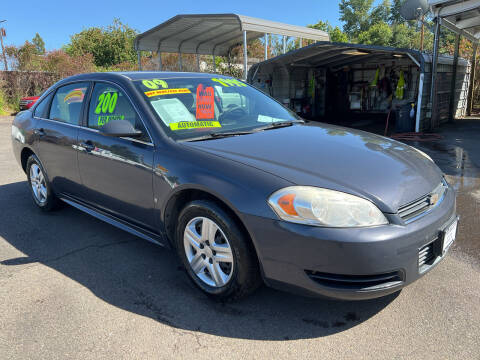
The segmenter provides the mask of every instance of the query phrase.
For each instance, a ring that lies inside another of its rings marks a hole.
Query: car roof
[[[178,78],[209,78],[213,77],[228,78],[230,77],[225,75],[207,73],[187,72],[176,72],[154,71],[137,71],[135,72],[101,72],[81,74],[76,75],[63,79],[62,82],[81,80],[92,80],[99,79],[97,80],[117,79],[130,80],[132,81],[153,78],[167,79]]]

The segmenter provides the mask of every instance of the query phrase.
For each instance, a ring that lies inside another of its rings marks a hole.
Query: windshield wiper
[[[294,124],[300,123],[304,123],[304,121],[300,120],[296,120],[294,121],[286,121],[274,122],[270,123],[267,125],[257,129],[258,131],[274,129],[278,128],[291,126]]]
[[[199,141],[210,140],[235,136],[252,134],[266,130],[274,129],[284,127],[291,126],[297,123],[304,123],[304,120],[297,120],[293,121],[289,121],[273,122],[261,127],[246,131],[239,131],[217,132],[213,132],[203,136],[182,140],[180,141],[186,141],[190,142]]]
[[[189,139],[184,140],[190,142],[196,141],[200,141],[207,140],[216,139],[235,136],[251,134],[257,132],[257,128],[253,130],[249,131],[239,131],[219,132],[213,132],[203,136]]]

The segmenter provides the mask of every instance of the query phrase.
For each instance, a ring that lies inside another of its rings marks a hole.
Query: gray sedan
[[[325,124],[306,122],[268,96],[239,80],[214,74],[137,72],[84,74],[62,80],[46,91],[32,109],[19,113],[13,121],[12,138],[14,153],[27,176],[34,203],[42,210],[50,211],[65,203],[144,239],[175,250],[189,277],[197,287],[212,298],[223,301],[238,299],[249,294],[262,284],[306,294],[345,299],[365,299],[383,296],[398,291],[430,270],[444,257],[456,236],[457,221],[454,192],[439,169],[427,155],[414,148],[381,136]]]

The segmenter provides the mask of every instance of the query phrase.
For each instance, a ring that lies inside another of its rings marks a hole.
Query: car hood
[[[317,186],[346,192],[372,200],[383,212],[396,212],[398,207],[417,199],[432,191],[441,181],[443,174],[435,164],[413,148],[391,139],[365,132],[331,125],[310,123],[263,131],[253,134],[203,141],[185,142],[186,145],[266,171],[297,185]]]

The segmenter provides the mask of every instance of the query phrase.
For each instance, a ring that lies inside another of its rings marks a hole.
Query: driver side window
[[[92,93],[88,114],[88,128],[99,129],[104,125],[111,121],[122,120],[126,120],[130,122],[136,130],[142,131],[142,136],[137,139],[146,142],[152,142],[142,122],[137,113],[124,93],[117,87],[113,85],[105,83],[96,83]]]

